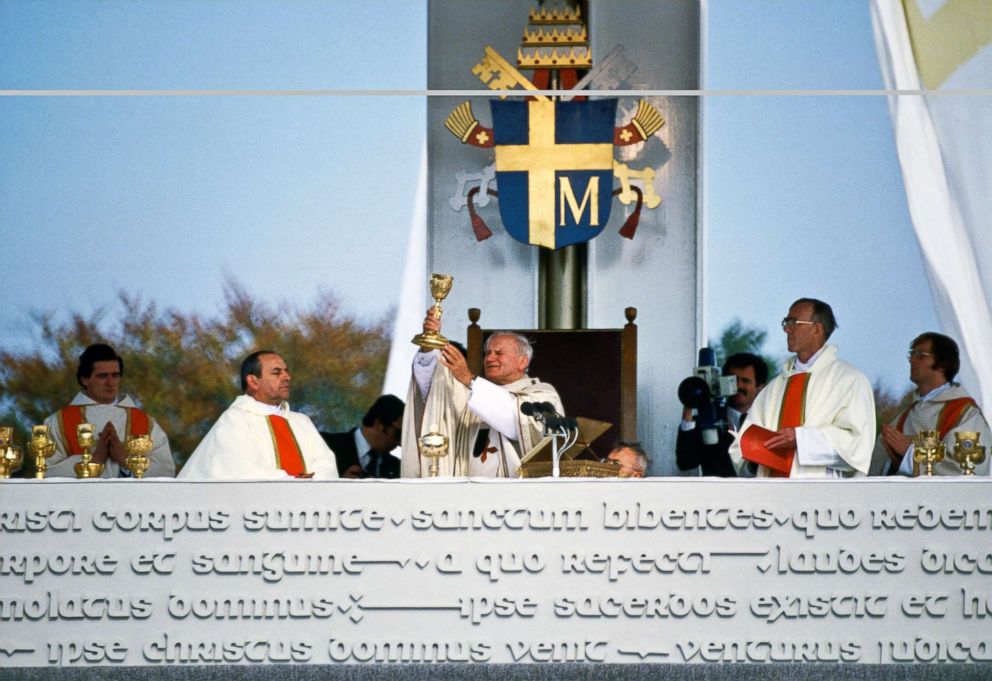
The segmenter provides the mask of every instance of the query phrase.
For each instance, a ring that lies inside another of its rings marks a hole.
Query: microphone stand
[[[545,430],[545,434],[552,436],[552,478],[560,478],[560,457],[577,441],[578,435],[578,430],[576,427],[574,437],[570,437],[570,430],[568,421],[562,417],[553,424],[549,424],[547,418],[544,420]],[[562,443],[559,447],[559,438],[561,438]]]
[[[536,403],[526,402],[520,406],[522,413],[532,417],[543,425],[544,435],[552,438],[552,478],[560,478],[560,459],[563,453],[569,449],[578,439],[578,425],[574,425],[575,435],[569,442],[570,427],[569,420],[557,414],[549,403]],[[561,438],[562,446],[559,446],[559,438]]]

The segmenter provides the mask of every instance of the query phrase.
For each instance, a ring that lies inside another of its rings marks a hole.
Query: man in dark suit
[[[336,433],[320,433],[336,457],[340,478],[398,478],[400,474],[400,460],[389,453],[400,444],[404,402],[395,396],[386,394],[379,397],[367,411],[360,426],[346,432]]]
[[[722,368],[723,376],[737,376],[737,394],[728,398],[724,418],[726,425],[717,430],[718,442],[710,444],[704,443],[701,429],[696,427],[692,410],[688,408],[684,410],[676,445],[677,466],[684,472],[699,467],[703,476],[736,477],[743,472],[735,469],[728,452],[731,443],[753,401],[768,380],[768,367],[760,356],[750,353],[736,353],[727,358]]]

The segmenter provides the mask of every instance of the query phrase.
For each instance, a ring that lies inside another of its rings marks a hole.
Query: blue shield
[[[603,231],[609,218],[612,200],[613,144],[617,99],[573,102],[535,101],[491,101],[500,213],[506,230],[518,241],[554,249],[589,240]]]

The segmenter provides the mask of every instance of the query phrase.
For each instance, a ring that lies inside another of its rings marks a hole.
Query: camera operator
[[[760,356],[750,353],[736,353],[727,358],[722,367],[723,376],[736,376],[737,392],[728,397],[723,413],[717,414],[718,422],[715,429],[715,443],[711,429],[698,427],[692,406],[686,405],[677,438],[676,449],[677,464],[680,470],[687,471],[700,467],[702,476],[733,477],[748,475],[743,462],[740,468],[736,467],[727,452],[747,412],[758,393],[768,380],[768,367]],[[711,430],[707,435],[704,430]]]

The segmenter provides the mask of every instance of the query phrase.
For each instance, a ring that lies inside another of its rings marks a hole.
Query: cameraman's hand
[[[682,420],[687,423],[694,423],[694,417],[692,408],[688,407],[684,407],[682,416]]]

